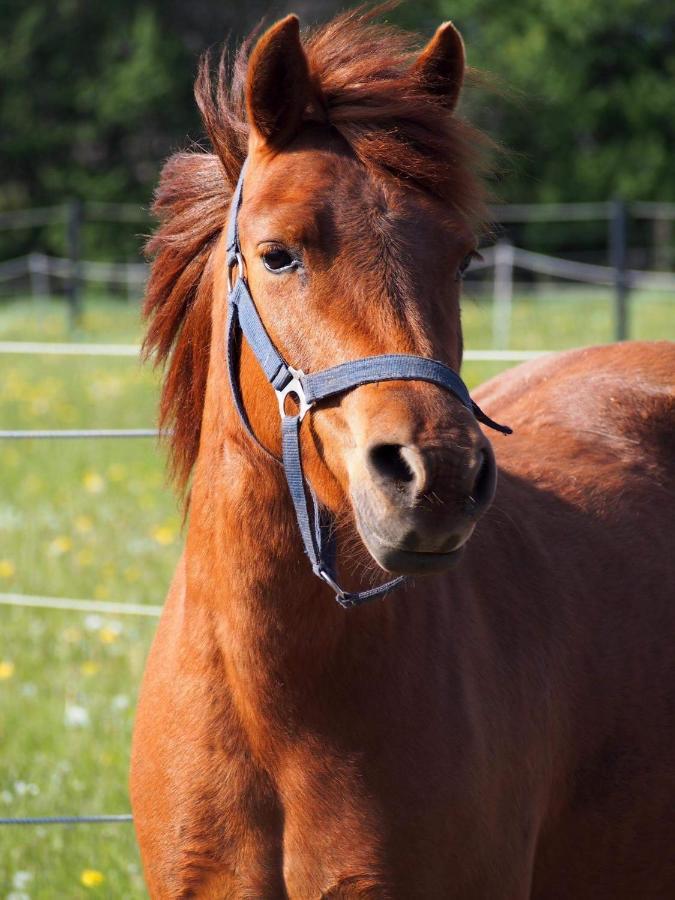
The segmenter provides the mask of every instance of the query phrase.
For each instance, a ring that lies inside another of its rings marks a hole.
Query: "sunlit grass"
[[[132,616],[102,616],[0,606],[0,816],[115,813],[128,812],[127,777],[130,736],[138,684],[156,620]],[[0,592],[161,604],[181,543],[181,516],[165,479],[163,455],[153,439],[0,442]],[[154,423],[157,381],[151,369],[130,358],[0,356],[0,428],[146,427]],[[145,897],[132,825],[113,824],[0,828],[0,894],[34,898]],[[64,310],[56,304],[18,304],[0,311],[0,339],[72,340]],[[137,311],[120,304],[105,304],[88,310],[76,339],[135,342],[140,334]]]
[[[0,607],[0,816],[128,812],[127,779],[129,745],[135,698],[156,619]],[[163,454],[153,440],[109,440],[0,442],[0,592],[161,604],[181,546],[181,517],[165,479]],[[0,428],[146,427],[154,425],[157,379],[150,367],[141,367],[134,358],[0,356]],[[130,825],[0,828],[0,883],[5,895],[35,898],[140,898],[145,896],[133,831]],[[517,298],[514,305],[510,345],[517,348],[554,348],[611,340],[612,311],[610,294],[567,293],[538,298]],[[84,319],[73,334],[63,304],[24,301],[0,306],[0,340],[139,342],[141,333],[137,309],[123,302],[86,303]],[[636,296],[632,316],[635,336],[675,338],[673,304]],[[491,304],[472,300],[470,288],[462,306],[466,347],[474,349],[492,346]],[[505,367],[495,363],[466,363],[464,375],[471,386]]]

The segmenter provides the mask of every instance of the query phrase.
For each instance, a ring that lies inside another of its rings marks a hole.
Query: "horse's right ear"
[[[246,103],[249,122],[253,136],[272,146],[279,147],[291,139],[298,130],[311,95],[311,86],[308,63],[300,39],[298,16],[290,15],[273,25],[260,39],[254,49],[249,60],[246,90]]]

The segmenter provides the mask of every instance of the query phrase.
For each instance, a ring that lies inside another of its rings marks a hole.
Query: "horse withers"
[[[286,17],[238,55],[229,89],[221,66],[215,83],[203,64],[196,95],[215,152],[179,154],[165,166],[155,205],[161,224],[149,247],[155,258],[147,293],[148,349],[167,362],[160,415],[172,431],[172,458],[179,485],[191,478],[187,538],[147,664],[134,733],[131,781],[133,811],[148,885],[152,898],[347,898],[493,900],[628,900],[675,897],[675,652],[673,344],[624,344],[552,356],[509,372],[484,386],[472,401],[458,376],[463,354],[458,291],[485,216],[481,170],[485,140],[455,113],[465,70],[462,39],[448,23],[416,54],[408,36],[355,13],[301,36],[296,17]],[[494,424],[474,402],[515,430],[512,436],[482,430],[479,420]]]

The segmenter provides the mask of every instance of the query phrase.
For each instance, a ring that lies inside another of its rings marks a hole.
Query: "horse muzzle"
[[[496,464],[490,444],[482,438],[476,448],[462,449],[455,447],[423,447],[402,444],[374,442],[365,450],[363,462],[351,493],[358,531],[368,550],[380,567],[394,574],[417,575],[446,571],[458,563],[478,520],[493,501],[496,484]]]

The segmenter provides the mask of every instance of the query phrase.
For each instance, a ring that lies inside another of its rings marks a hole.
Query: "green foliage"
[[[210,45],[250,28],[261,12],[261,2],[248,4],[245,16],[222,3],[169,4],[156,0],[117,0],[113,3],[92,3],[85,0],[9,0],[0,6],[0,210],[49,205],[69,199],[128,202],[148,206],[163,158],[202,134],[192,92],[198,56]],[[140,241],[129,227],[88,227],[86,252],[117,259],[136,255]],[[64,229],[60,228],[0,232],[0,258],[25,253],[37,247],[61,253],[64,248]]]
[[[293,3],[250,0],[244,5],[204,0],[188,3],[168,3],[157,0],[120,0],[106,5],[77,0],[6,0],[0,7],[0,210],[53,204],[71,198],[128,202],[148,206],[162,160],[172,151],[202,137],[191,91],[198,54],[227,38],[234,45],[264,14],[268,23]],[[503,201],[588,200],[622,196],[628,199],[675,200],[675,168],[669,163],[675,136],[675,19],[670,4],[648,0],[520,0],[419,0],[403,4],[387,15],[427,35],[444,19],[453,18],[464,33],[470,63],[492,74],[503,90],[486,97],[469,93],[464,107],[512,154],[496,189]],[[143,227],[89,224],[85,236],[85,255],[120,259],[136,257]],[[38,248],[61,253],[65,249],[63,227],[0,232],[0,259]],[[328,18],[341,5],[335,0],[308,0],[300,11],[306,23]]]
[[[672,147],[675,140],[675,16],[670,5],[643,0],[521,0],[505,3],[494,0],[426,0],[401,10],[409,22],[422,16],[426,25],[451,17],[464,33],[470,64],[494,74],[511,96],[496,97],[476,111],[483,125],[516,155],[499,190],[502,199],[516,201],[557,201],[602,200],[619,195],[626,199],[675,200],[675,170],[672,165]]]

